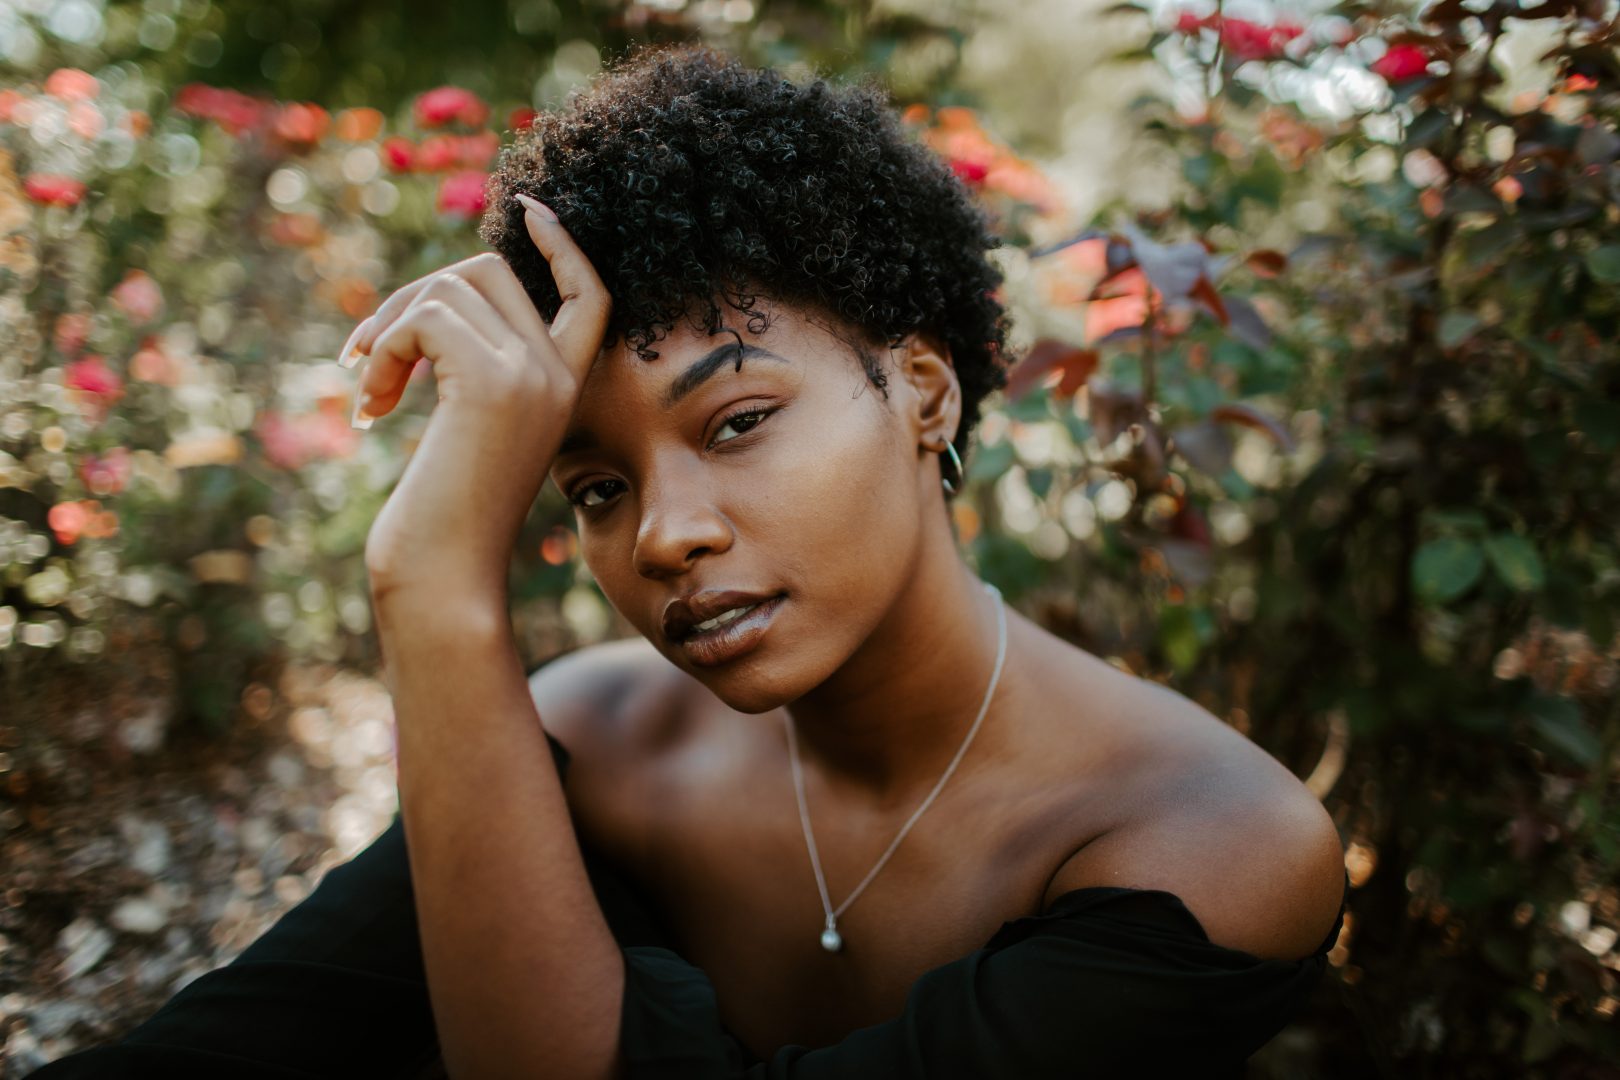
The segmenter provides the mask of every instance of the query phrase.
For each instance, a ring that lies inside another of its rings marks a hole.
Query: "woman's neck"
[[[788,706],[805,771],[819,774],[824,784],[852,796],[886,806],[911,805],[933,788],[963,743],[985,699],[994,668],[998,644],[997,600],[957,554],[954,542],[928,544],[897,599],[864,644],[832,677]],[[1013,649],[1009,646],[999,685],[961,769],[989,753],[1005,738],[995,723],[1013,667]]]

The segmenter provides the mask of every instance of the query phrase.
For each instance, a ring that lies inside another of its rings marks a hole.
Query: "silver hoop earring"
[[[943,453],[947,453],[953,464],[958,483],[965,479],[962,462],[958,453],[951,442],[946,441]],[[958,487],[950,479],[942,476],[942,484],[945,491],[950,494],[956,493]]]

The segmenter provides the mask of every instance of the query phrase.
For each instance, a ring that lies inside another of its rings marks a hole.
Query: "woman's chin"
[[[751,671],[738,670],[720,671],[699,669],[690,672],[711,691],[726,706],[737,712],[747,714],[763,714],[787,705],[802,695],[801,691],[783,685],[781,681],[756,667]]]

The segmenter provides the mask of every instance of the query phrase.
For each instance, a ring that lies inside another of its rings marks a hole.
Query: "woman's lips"
[[[695,631],[679,642],[679,647],[694,665],[702,667],[715,666],[738,658],[753,650],[758,645],[786,598],[781,594],[758,604],[744,614],[707,631]]]

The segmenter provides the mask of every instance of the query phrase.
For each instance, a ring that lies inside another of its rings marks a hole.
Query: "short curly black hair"
[[[872,340],[892,346],[914,330],[935,334],[949,348],[962,393],[964,413],[953,443],[964,457],[985,396],[1005,385],[1007,316],[996,294],[1003,275],[985,254],[1000,244],[985,213],[952,169],[907,129],[879,87],[869,84],[835,86],[820,78],[802,86],[706,46],[644,47],[624,57],[554,112],[543,113],[503,151],[487,187],[490,201],[478,233],[509,264],[544,317],[553,318],[561,301],[547,266],[527,235],[516,191],[531,195],[550,205],[597,270],[614,302],[608,333],[650,360],[654,345],[684,317],[711,334],[719,331],[723,315],[716,298],[748,317],[751,332],[763,331],[767,319],[755,306],[761,296],[830,313]],[[869,348],[852,341],[871,381],[886,394],[883,366]]]

